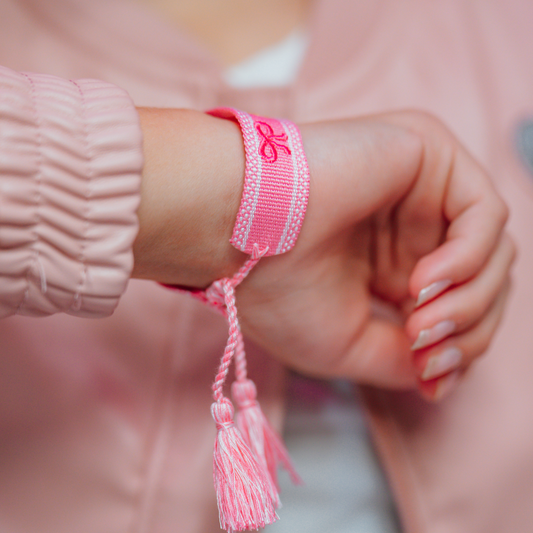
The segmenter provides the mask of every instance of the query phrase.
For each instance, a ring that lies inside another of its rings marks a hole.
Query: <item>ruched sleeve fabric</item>
[[[48,75],[21,73],[0,67],[0,317],[16,314],[43,316],[61,312],[84,317],[104,317],[112,313],[126,287],[133,265],[132,245],[137,232],[136,211],[139,203],[142,163],[142,139],[138,115],[128,94],[114,85],[96,80],[68,80]]]

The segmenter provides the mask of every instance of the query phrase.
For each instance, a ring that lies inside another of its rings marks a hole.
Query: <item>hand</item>
[[[478,356],[486,350],[502,314],[509,283],[509,270],[515,254],[513,242],[503,230],[508,211],[484,171],[442,124],[425,113],[403,112],[343,121],[303,125],[301,131],[311,173],[311,189],[308,210],[298,242],[290,253],[263,259],[236,291],[243,332],[289,366],[313,376],[343,376],[362,383],[391,388],[418,388],[428,399],[439,399]],[[391,321],[372,312],[375,297],[393,307],[397,318]],[[415,309],[418,296],[431,298]]]

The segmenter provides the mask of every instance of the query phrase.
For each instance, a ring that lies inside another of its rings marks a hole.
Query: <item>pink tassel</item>
[[[278,517],[275,511],[270,492],[270,481],[246,444],[233,422],[234,409],[230,401],[224,397],[212,404],[211,411],[217,427],[217,436],[215,441],[214,460],[214,482],[216,490],[221,528],[230,532],[262,528],[276,521]]]
[[[272,427],[263,413],[256,398],[257,394],[255,384],[249,379],[233,382],[232,389],[232,395],[239,409],[236,416],[236,424],[240,431],[244,440],[270,477],[272,498],[278,508],[280,507],[279,488],[277,477],[277,469],[280,464],[287,470],[294,484],[302,484],[302,481],[295,470],[287,450],[282,440]]]
[[[310,177],[301,137],[296,125],[288,121],[250,115],[232,108],[217,108],[208,113],[221,118],[237,121],[243,133],[246,161],[243,194],[230,242],[236,249],[252,255],[232,278],[223,278],[214,282],[205,290],[192,290],[192,295],[220,312],[227,318],[229,325],[228,341],[213,386],[213,398],[212,413],[217,425],[214,461],[214,476],[221,527],[231,532],[262,527],[278,519],[274,508],[280,506],[277,484],[277,467],[280,463],[287,469],[295,483],[301,482],[293,467],[285,447],[264,416],[257,402],[255,385],[247,379],[245,352],[236,309],[235,289],[246,277],[262,257],[285,253],[293,248],[303,222],[308,202]],[[236,383],[234,387],[234,395],[240,407],[238,421],[245,439],[233,424],[233,405],[223,395],[223,389],[234,355],[236,359]]]
[[[213,387],[214,402],[211,409],[217,428],[214,455],[214,480],[221,527],[229,532],[262,528],[278,519],[275,509],[280,506],[276,473],[277,463],[282,463],[289,471],[295,482],[300,482],[281,440],[272,429],[257,404],[255,385],[246,378],[246,357],[235,304],[235,288],[246,276],[268,249],[261,251],[255,244],[252,256],[232,279],[224,278],[213,283],[204,293],[205,301],[222,312],[227,318],[229,325],[229,336]],[[233,422],[234,410],[232,403],[223,395],[223,388],[233,357],[236,356],[236,368],[237,382],[234,391],[242,411],[239,417],[246,434],[246,440]],[[249,448],[248,442],[254,447],[254,452]]]

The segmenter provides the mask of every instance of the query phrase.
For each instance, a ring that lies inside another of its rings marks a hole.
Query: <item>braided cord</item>
[[[244,280],[259,261],[268,251],[268,247],[262,250],[254,244],[252,255],[237,272],[233,278],[224,278],[213,283],[205,292],[207,303],[220,310],[222,300],[224,304],[222,311],[228,321],[229,329],[228,339],[213,386],[213,399],[218,402],[224,398],[222,390],[233,358],[236,354],[237,367],[236,371],[238,380],[246,378],[246,362],[243,339],[238,318],[235,295],[235,288]]]

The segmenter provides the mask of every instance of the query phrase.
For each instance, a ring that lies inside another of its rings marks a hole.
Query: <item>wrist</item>
[[[216,279],[232,275],[244,262],[247,256],[230,245],[230,240],[241,198],[244,177],[245,159],[242,136],[238,124],[194,111],[140,108],[139,112],[144,138],[144,164],[141,188],[141,203],[138,211],[140,230],[134,245],[135,265],[132,277],[152,279],[165,283],[194,287],[206,287]]]

